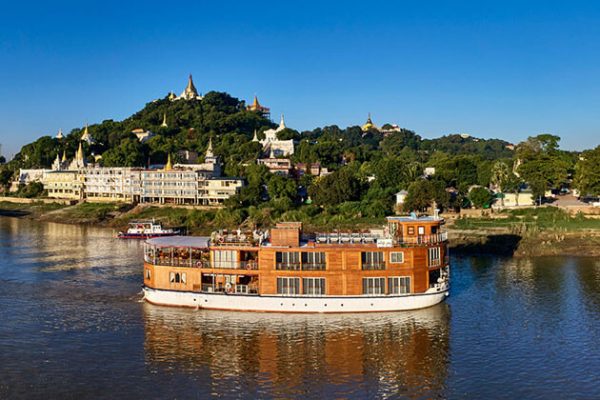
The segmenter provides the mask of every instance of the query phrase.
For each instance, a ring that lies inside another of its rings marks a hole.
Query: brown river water
[[[141,302],[142,267],[140,242],[114,240],[109,229],[34,222],[30,220],[0,217],[0,399],[175,398],[276,398],[545,399],[600,399],[600,259],[561,257],[526,259],[499,258],[490,256],[452,257],[452,293],[444,304],[413,312],[349,315],[301,315],[221,312],[158,307]]]

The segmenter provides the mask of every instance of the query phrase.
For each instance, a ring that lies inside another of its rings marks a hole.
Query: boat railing
[[[185,257],[181,257],[157,256],[154,257],[151,255],[146,254],[144,257],[145,262],[155,265],[166,266],[185,267],[206,268],[210,268],[210,261],[203,259]]]
[[[379,262],[366,262],[368,263],[363,262],[362,265],[362,269],[365,270],[385,270],[386,266],[385,262],[381,261]]]
[[[447,232],[442,232],[437,234],[429,235],[406,236],[398,238],[394,242],[397,244],[422,245],[435,244],[444,242],[448,240]]]
[[[210,265],[202,268],[230,269],[253,270],[258,270],[258,262],[255,260],[251,260],[249,261],[215,261]]]
[[[318,271],[326,269],[326,263],[301,263],[277,262],[276,265],[276,270],[300,271]]]
[[[276,269],[279,270],[286,270],[299,271],[301,270],[302,264],[300,263],[280,262],[276,262]]]
[[[383,238],[383,236],[379,234],[367,233],[344,233],[335,232],[331,233],[316,233],[314,237],[317,244],[363,244],[376,243],[377,239]]]
[[[392,242],[392,236],[388,234],[374,233],[337,233],[316,233],[313,238],[317,244],[381,244],[383,248],[389,246]],[[397,245],[424,245],[444,242],[448,240],[447,232],[441,232],[436,234],[398,237],[393,238],[393,243]]]
[[[211,263],[208,259],[203,259],[183,257],[155,256],[154,257],[150,254],[146,254],[144,257],[145,262],[155,265],[166,266],[184,267],[207,268],[236,269],[241,270],[258,270],[258,260],[238,261],[215,261]]]

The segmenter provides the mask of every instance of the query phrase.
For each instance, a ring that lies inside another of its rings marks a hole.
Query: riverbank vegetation
[[[363,130],[358,126],[343,128],[334,125],[301,132],[288,128],[279,133],[279,139],[294,139],[296,149],[290,160],[295,164],[319,164],[331,173],[317,176],[295,170],[288,176],[273,174],[263,165],[256,165],[256,159],[264,155],[261,144],[252,140],[255,131],[260,140],[264,131],[275,125],[263,115],[246,109],[245,102],[221,92],[208,92],[202,100],[171,101],[166,97],[147,104],[143,109],[122,121],[108,120],[88,126],[93,144],[84,143],[85,153],[96,155],[100,165],[142,167],[165,163],[170,153],[174,162],[182,161],[179,151],[186,150],[203,154],[212,138],[214,153],[222,159],[225,175],[242,177],[246,183],[240,194],[228,200],[223,210],[200,210],[140,211],[140,217],[155,215],[171,224],[187,226],[190,231],[211,227],[266,226],[281,220],[301,220],[309,226],[329,228],[357,227],[399,212],[424,211],[434,206],[444,211],[456,211],[464,207],[487,208],[496,200],[491,192],[516,192],[527,190],[539,201],[550,190],[577,188],[585,195],[600,195],[600,147],[580,153],[559,149],[559,137],[548,134],[534,136],[517,145],[498,139],[486,139],[454,134],[432,139],[423,138],[413,131],[388,124]],[[10,162],[0,167],[0,186],[6,189],[21,168],[48,168],[57,156],[74,154],[83,133],[83,128],[75,128],[62,139],[45,136],[23,147]],[[106,219],[112,213],[123,214],[122,210],[105,205],[76,208],[71,211],[75,218]],[[156,134],[142,144],[132,132],[137,129],[150,130]],[[396,204],[395,194],[402,190],[408,191],[403,205]],[[34,187],[21,189],[23,197],[35,196],[39,192]],[[530,222],[517,219],[510,215],[506,223]],[[459,224],[494,223],[464,221]],[[161,124],[166,114],[167,126]]]
[[[516,232],[557,231],[578,231],[591,229],[600,231],[600,219],[588,217],[581,213],[573,215],[562,209],[555,207],[541,207],[537,208],[533,208],[510,210],[502,211],[493,218],[470,218],[466,217],[457,219],[453,224],[454,229],[475,229],[498,228],[508,228]]]

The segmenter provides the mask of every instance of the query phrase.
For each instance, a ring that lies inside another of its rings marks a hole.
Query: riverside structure
[[[84,156],[81,143],[73,161],[68,162],[64,152],[61,160],[58,155],[51,169],[21,170],[13,189],[16,190],[20,184],[25,184],[40,180],[50,198],[97,202],[111,202],[217,206],[222,204],[226,199],[239,193],[244,184],[244,180],[234,177],[222,177],[221,163],[218,157],[214,155],[211,140],[205,154],[204,164],[180,164],[172,165],[170,155],[166,165],[161,169],[147,169],[124,167],[102,167],[88,164]]]
[[[443,219],[436,216],[388,217],[386,228],[368,232],[303,234],[301,223],[287,222],[278,224],[268,232],[218,231],[207,237],[173,237],[146,240],[144,252],[144,297],[147,302],[161,305],[244,311],[330,313],[398,311],[428,307],[443,301],[449,292],[449,262],[446,232],[442,231]]]

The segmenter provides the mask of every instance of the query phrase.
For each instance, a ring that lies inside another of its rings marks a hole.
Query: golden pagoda
[[[366,122],[361,128],[363,132],[366,132],[372,129],[377,129],[377,128],[373,123],[371,119],[371,115],[369,112],[368,117],[368,118]]]
[[[270,117],[270,109],[261,105],[258,100],[257,96],[255,95],[253,101],[251,105],[247,106],[247,110],[252,111],[258,112],[259,113],[266,117]]]

